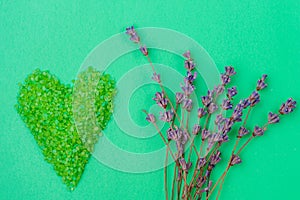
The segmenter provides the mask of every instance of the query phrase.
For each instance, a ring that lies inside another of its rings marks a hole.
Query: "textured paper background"
[[[71,4],[67,1],[52,1],[45,3],[38,1],[16,1],[0,0],[0,91],[1,96],[0,123],[2,130],[0,137],[0,178],[0,199],[154,199],[163,199],[163,170],[142,174],[130,174],[113,170],[103,165],[92,157],[75,192],[68,192],[50,165],[45,162],[32,136],[12,106],[16,103],[17,84],[36,68],[49,69],[66,83],[75,77],[80,65],[91,50],[102,41],[114,34],[123,31],[126,26],[134,24],[138,27],[161,27],[177,30],[195,39],[208,51],[220,70],[226,65],[234,65],[239,73],[233,82],[238,83],[240,94],[243,98],[250,92],[260,75],[264,73],[269,74],[269,88],[263,92],[263,100],[252,117],[253,121],[259,121],[261,125],[266,116],[261,114],[277,108],[281,102],[292,96],[300,102],[300,58],[300,37],[300,5],[298,0],[280,1],[189,1],[185,3],[181,1],[153,1],[146,3],[142,1],[75,1]],[[295,199],[298,195],[298,181],[300,177],[299,167],[300,111],[296,112],[282,120],[282,123],[271,128],[265,136],[250,144],[249,148],[242,154],[244,163],[231,171],[226,180],[221,199]],[[129,150],[137,149],[146,151],[161,146],[160,139],[145,145],[138,144],[128,147]],[[144,61],[142,57],[137,53],[128,59],[133,65],[137,63],[136,59]],[[133,108],[132,116],[138,123],[145,124]],[[169,64],[165,57],[156,56],[153,61]],[[124,145],[115,134],[111,136],[120,146]],[[112,121],[107,129],[113,132],[115,128]]]

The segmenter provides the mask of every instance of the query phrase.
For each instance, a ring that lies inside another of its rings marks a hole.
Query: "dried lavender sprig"
[[[147,57],[149,63],[151,67],[153,72],[153,76],[156,80],[157,76],[159,76],[159,81],[155,81],[158,82],[164,95],[165,95],[165,99],[169,102],[170,106],[173,111],[174,115],[182,126],[183,122],[180,119],[170,99],[165,91],[160,79],[160,75],[156,73],[154,66],[149,56],[148,51],[146,46],[141,44],[140,39],[136,31],[133,26],[129,26],[131,27],[126,28],[126,34],[127,34],[131,36],[130,39],[131,40],[134,42],[139,44],[141,52],[142,52],[145,57]],[[190,72],[194,67],[195,65],[192,60],[190,56],[190,52],[186,52],[184,55],[188,60],[190,62],[186,63],[189,65]],[[163,107],[165,106],[165,102],[164,100],[161,102],[159,102],[159,105]],[[195,146],[193,146],[194,149],[197,155],[199,158],[197,150]],[[189,135],[188,134],[188,138],[191,139]]]
[[[268,122],[261,128],[257,126],[254,129],[252,135],[243,145],[238,151],[235,155],[236,156],[238,156],[245,147],[249,144],[252,139],[258,136],[262,136],[265,131],[266,130],[268,125],[271,124],[277,123],[279,122],[279,118],[278,114],[275,118],[276,119],[274,123],[273,118],[275,114],[272,113],[270,118],[270,112],[268,115]],[[296,101],[295,101],[291,98],[290,98],[284,103],[283,103],[279,111],[279,113],[283,115],[285,114],[289,114],[290,113],[295,109]],[[230,161],[228,166],[223,174],[225,175],[223,176],[222,177],[223,181],[221,182],[224,182],[224,179],[230,167],[234,165],[231,165],[231,161]],[[281,110],[281,108],[286,107],[291,109],[287,109],[287,112],[283,112],[285,113],[283,114],[280,112]],[[222,184],[220,187],[221,190],[222,186]],[[231,155],[231,159],[232,161],[232,157]],[[218,193],[219,195],[219,192]]]
[[[168,143],[159,129],[156,123],[155,118],[153,114],[150,114],[145,110],[142,111],[147,115],[146,117],[147,121],[151,122],[154,126],[162,139],[170,153],[174,161],[176,161],[176,159]]]

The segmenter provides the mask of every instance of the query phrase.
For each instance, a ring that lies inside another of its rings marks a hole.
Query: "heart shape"
[[[23,84],[19,84],[20,88],[17,98],[17,103],[16,108],[22,119],[33,135],[37,143],[41,149],[46,161],[53,165],[54,169],[58,175],[62,177],[63,182],[67,185],[69,189],[74,190],[78,183],[90,156],[90,153],[102,132],[105,128],[112,114],[113,100],[115,93],[115,82],[108,74],[104,74],[90,67],[88,69],[79,73],[77,79],[73,82],[74,86],[69,84],[65,85],[60,82],[58,78],[47,71],[36,70],[26,78]]]

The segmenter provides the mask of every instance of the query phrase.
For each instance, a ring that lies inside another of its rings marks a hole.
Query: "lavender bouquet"
[[[225,72],[220,75],[221,83],[213,89],[208,91],[206,95],[200,97],[203,106],[199,108],[195,108],[192,100],[190,96],[195,90],[194,82],[198,74],[193,71],[195,67],[195,63],[189,50],[182,55],[185,57],[184,66],[187,72],[185,77],[181,86],[182,91],[176,92],[174,104],[170,99],[162,83],[160,74],[157,73],[151,60],[146,46],[142,44],[140,38],[133,26],[126,28],[126,33],[130,36],[130,40],[139,45],[140,51],[147,59],[153,71],[152,79],[160,85],[160,91],[156,92],[153,100],[163,109],[158,118],[167,123],[169,128],[164,134],[158,127],[155,115],[144,110],[146,114],[146,120],[154,125],[167,148],[166,157],[166,163],[170,154],[175,163],[171,192],[168,189],[167,168],[166,164],[164,171],[165,191],[165,199],[210,199],[212,194],[216,193],[216,199],[219,199],[224,181],[229,170],[234,166],[242,162],[240,155],[247,145],[254,139],[263,135],[270,125],[279,122],[282,116],[290,113],[295,109],[296,103],[291,97],[283,103],[277,112],[269,112],[267,118],[265,125],[252,128],[247,127],[247,123],[249,115],[253,109],[260,101],[260,96],[259,92],[267,87],[266,81],[267,75],[263,75],[257,82],[255,90],[250,94],[248,98],[242,99],[235,106],[233,99],[237,94],[237,87],[229,87],[232,78],[236,73],[232,66],[225,66]],[[211,180],[211,175],[214,170],[216,165],[221,161],[221,154],[220,147],[229,140],[228,134],[235,135],[235,143],[223,172],[217,180]],[[198,122],[191,127],[189,125],[189,121],[191,109],[197,109],[197,114]],[[211,120],[215,120],[213,128],[208,126]],[[237,123],[238,131],[232,131],[232,127]],[[200,146],[194,143],[198,137],[201,141]],[[176,150],[169,148],[173,142],[176,146]]]

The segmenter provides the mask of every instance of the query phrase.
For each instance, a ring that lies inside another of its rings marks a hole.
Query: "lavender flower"
[[[129,36],[136,34],[136,32],[134,28],[134,26],[129,26],[131,27],[126,28],[126,34],[131,35]]]
[[[186,84],[181,86],[181,87],[185,95],[187,96],[191,95],[195,88],[194,87],[194,86],[187,82],[184,83]]]
[[[245,110],[249,105],[250,107],[250,101],[247,97],[247,99],[241,100],[240,104]]]
[[[231,76],[235,75],[237,73],[233,70],[235,69],[231,66],[227,66],[226,65],[225,70],[226,75]]]
[[[131,27],[126,28],[126,34],[130,35],[130,40],[134,42],[135,43],[139,43],[140,41],[140,39],[135,30],[133,26],[129,26]]]
[[[178,104],[182,103],[182,102],[184,99],[184,94],[182,93],[178,93],[180,92],[176,93],[176,104]]]
[[[208,107],[208,113],[212,114],[213,113],[218,109],[218,106],[214,103],[210,103]]]
[[[218,142],[220,146],[221,144],[228,141],[229,139],[227,133],[222,133],[220,137],[221,137],[219,141]]]
[[[190,60],[192,60],[191,55],[189,50],[187,51],[182,55],[187,59]]]
[[[199,131],[200,133],[201,126],[197,124],[195,124],[193,128],[192,134],[197,135],[198,135]]]
[[[162,98],[162,99],[156,102],[161,108],[166,109],[167,105],[168,102],[166,98]]]
[[[161,83],[160,74],[158,74],[155,72],[154,71],[152,78],[152,79],[158,83]]]
[[[210,133],[210,131],[206,129],[203,129],[201,135],[202,141],[203,141],[209,137]]]
[[[269,112],[268,117],[268,123],[271,124],[278,123],[280,119],[278,115],[271,112]]]
[[[179,141],[182,135],[182,132],[181,131],[177,129],[175,130],[171,128],[169,128],[167,132],[167,136],[169,140]]]
[[[191,162],[187,163],[186,162],[184,158],[180,158],[182,159],[179,159],[179,162],[183,170],[187,172],[190,168],[191,166]]]
[[[243,126],[239,128],[238,134],[238,138],[240,138],[249,133],[249,130],[248,130],[244,127]]]
[[[191,111],[192,107],[192,100],[190,99],[186,99],[182,101],[184,102],[183,103],[182,107],[185,109],[189,112]]]
[[[141,45],[140,50],[144,56],[148,56],[148,50],[146,46],[142,46]]]
[[[185,130],[179,129],[176,130],[181,131],[181,137],[179,141],[183,144],[185,144],[187,142],[188,138],[188,134]]]
[[[152,114],[147,114],[146,120],[151,123],[155,123],[156,120],[154,115]]]
[[[203,109],[205,108],[199,108],[198,111],[198,118],[201,118],[207,114],[207,112]]]
[[[252,107],[256,105],[256,104],[260,102],[260,96],[257,91],[255,91],[250,95],[249,99],[251,108]]]
[[[238,155],[232,155],[231,162],[230,160],[230,165],[233,166],[242,162],[242,161]]]
[[[214,88],[214,92],[216,93],[216,96],[218,96],[223,93],[225,88],[224,87],[223,85],[218,85],[218,86]]]
[[[202,176],[199,176],[196,181],[196,187],[198,188],[202,188],[202,187],[205,183],[206,182],[206,178]],[[202,192],[204,192],[203,190]]]
[[[213,146],[216,142],[218,142],[222,140],[221,135],[218,133],[214,133],[209,136],[207,151],[209,151]]]
[[[254,138],[256,136],[262,136],[264,133],[264,129],[261,128],[257,126],[255,126],[253,133]]]
[[[231,98],[237,94],[237,90],[235,86],[234,87],[228,88],[227,92],[227,96],[229,99],[233,99]]]
[[[230,100],[226,99],[224,99],[222,103],[222,107],[224,110],[228,110],[233,108],[233,105]]]
[[[152,99],[155,101],[159,101],[163,99],[164,98],[164,94],[161,92],[156,92],[155,95],[156,96]]]
[[[280,114],[284,115],[287,114],[291,113],[294,110],[296,106],[296,101],[295,101],[291,98],[290,98],[284,103],[283,103],[279,110]]]
[[[162,121],[169,122],[172,120],[173,116],[173,112],[169,111],[165,111],[167,112],[160,113],[160,118]]]
[[[264,74],[261,79],[258,80],[256,90],[259,91],[265,88],[266,86],[267,88],[267,83],[266,85],[265,80],[267,76],[268,75]]]
[[[208,107],[211,102],[212,102],[212,98],[209,96],[202,96],[201,99],[204,106]]]
[[[218,149],[216,153],[212,155],[210,163],[213,167],[214,166],[221,160],[220,154],[221,156],[221,153]]]
[[[231,117],[231,118],[234,122],[238,122],[242,120],[242,110],[243,108],[241,104],[237,104]]]
[[[189,83],[192,84],[196,78],[197,76],[197,72],[193,72],[195,73],[193,74],[189,71],[188,70],[187,75],[184,80],[184,81]]]
[[[221,74],[221,81],[223,86],[227,85],[231,80],[229,76],[225,74]]]
[[[206,159],[204,158],[200,158],[197,165],[197,169],[199,170],[203,167],[204,167],[206,163]]]
[[[195,67],[195,63],[191,60],[185,60],[184,66],[189,72],[193,70]]]
[[[131,34],[130,40],[134,42],[135,43],[139,43],[140,41],[140,39],[138,35],[136,34],[132,35]]]
[[[222,131],[223,134],[224,132],[224,134],[229,132],[230,131],[233,124],[233,121],[229,119],[225,119],[224,124]]]
[[[225,119],[222,114],[218,114],[215,119],[215,124],[218,125],[225,121]]]

